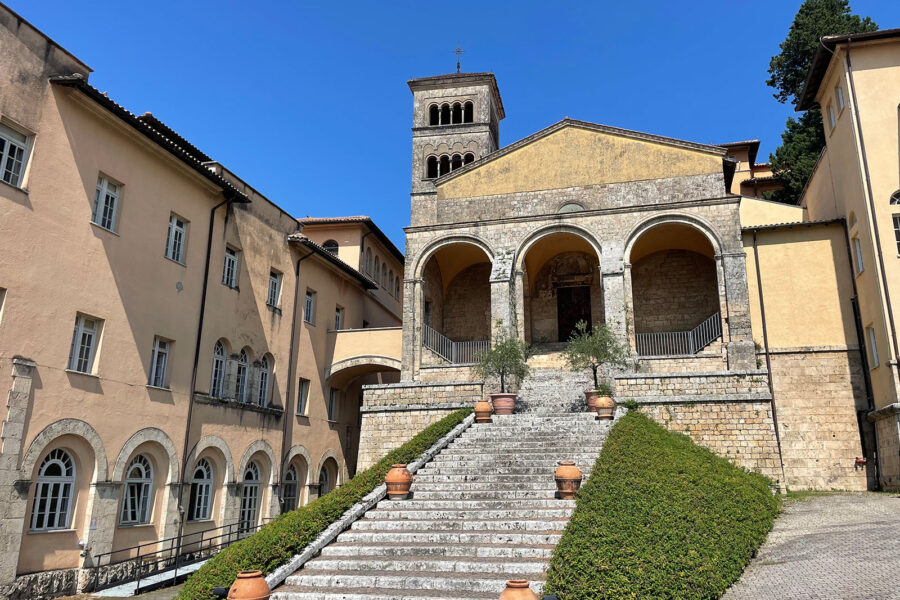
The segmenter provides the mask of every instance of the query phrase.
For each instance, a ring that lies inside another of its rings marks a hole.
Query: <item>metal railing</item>
[[[476,356],[479,352],[490,348],[490,341],[454,341],[427,325],[423,325],[423,346],[431,350],[452,364],[471,364],[476,362]]]
[[[721,320],[720,313],[715,313],[704,320],[692,330],[679,332],[641,333],[635,335],[636,349],[638,356],[663,356],[696,354],[717,339],[722,336]]]
[[[93,556],[93,592],[132,582],[137,582],[135,594],[140,592],[142,580],[153,576],[171,573],[166,579],[174,582],[177,578],[179,569],[210,557],[231,544],[255,532],[272,519],[262,519],[264,523],[248,529],[237,523],[192,533],[145,543]],[[155,586],[160,582],[154,581],[151,585]]]

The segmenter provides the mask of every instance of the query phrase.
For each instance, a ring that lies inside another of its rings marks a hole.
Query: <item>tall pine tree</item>
[[[780,45],[781,52],[770,60],[768,85],[778,90],[774,96],[779,102],[796,104],[803,90],[810,66],[821,37],[875,31],[879,27],[868,17],[863,18],[852,13],[848,0],[805,0],[798,10],[787,37]],[[799,119],[788,118],[785,131],[782,135],[782,143],[769,158],[774,173],[784,184],[784,189],[771,194],[769,199],[792,204],[798,201],[803,188],[811,174],[821,151],[825,146],[825,140],[821,112],[817,107],[805,112]]]

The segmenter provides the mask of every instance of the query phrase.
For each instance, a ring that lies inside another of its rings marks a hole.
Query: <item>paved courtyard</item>
[[[789,599],[900,599],[900,495],[879,493],[821,495],[801,501],[789,501],[759,553],[737,583],[722,597],[726,600]]]

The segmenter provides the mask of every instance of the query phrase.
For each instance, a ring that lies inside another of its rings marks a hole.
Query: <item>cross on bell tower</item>
[[[456,48],[453,52],[457,55],[457,73],[460,73],[461,64],[460,63],[461,54],[465,52],[458,44],[457,50]]]

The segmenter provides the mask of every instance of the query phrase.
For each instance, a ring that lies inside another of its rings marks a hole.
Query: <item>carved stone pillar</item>
[[[748,287],[746,279],[746,256],[744,252],[722,253],[721,260],[725,289],[725,297],[727,305],[727,336],[725,340],[728,357],[728,369],[733,370],[752,370],[756,369],[755,347],[752,336]]]
[[[91,569],[95,564],[99,555],[108,553],[112,550],[113,540],[118,520],[119,499],[123,484],[119,482],[93,482],[91,486],[89,497],[89,511],[87,522],[82,526],[81,539],[85,541],[83,556],[83,569],[79,575],[77,587],[78,592],[85,591],[93,582],[91,578]]]

